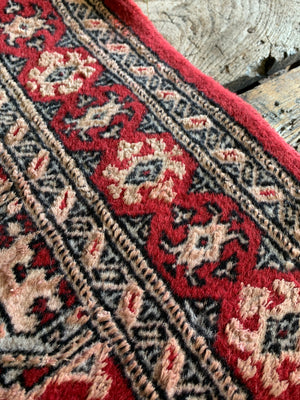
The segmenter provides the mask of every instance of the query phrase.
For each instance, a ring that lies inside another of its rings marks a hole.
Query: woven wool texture
[[[299,244],[300,156],[280,138],[252,108],[193,67],[164,40],[131,0],[1,0],[0,13],[0,400],[203,400],[224,399],[291,400],[300,398],[300,323]]]

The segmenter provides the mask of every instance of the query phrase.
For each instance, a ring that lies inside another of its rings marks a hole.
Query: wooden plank
[[[300,59],[300,44],[299,23],[300,5],[299,0],[234,0],[135,0],[165,38],[182,54],[201,70],[212,77],[231,90],[237,91],[280,69],[282,69]]]
[[[244,93],[241,97],[254,106],[285,140],[300,152],[300,66],[290,71],[281,75],[268,78],[255,88]]]

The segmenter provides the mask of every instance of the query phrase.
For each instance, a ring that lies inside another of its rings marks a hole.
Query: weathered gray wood
[[[246,92],[241,96],[248,102],[254,106],[288,143],[295,147],[300,153],[300,66],[287,73],[269,78],[253,89]]]
[[[161,33],[174,47],[197,67],[205,73],[211,76],[225,86],[234,91],[241,89],[260,79],[268,73],[272,73],[289,65],[300,58],[300,35],[299,28],[300,0],[135,0]]]

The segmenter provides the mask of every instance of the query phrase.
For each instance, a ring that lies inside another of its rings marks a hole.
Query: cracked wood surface
[[[271,77],[262,82],[260,85],[244,93],[241,97],[254,106],[280,135],[300,153],[300,66],[288,72],[278,76]]]
[[[237,91],[259,80],[268,73],[272,73],[289,65],[300,59],[300,31],[299,26],[300,0],[176,0],[134,0],[154,24],[159,31],[175,48],[204,73],[212,77],[231,90]]]
[[[175,48],[200,70],[213,78],[232,91],[238,91],[300,60],[300,0],[162,0],[134,0],[137,4],[171,45]],[[300,124],[299,120],[300,94],[299,84],[300,78],[300,72],[297,68],[288,73],[270,78],[257,87],[243,94],[242,97],[256,108],[268,121],[286,141],[300,151]]]

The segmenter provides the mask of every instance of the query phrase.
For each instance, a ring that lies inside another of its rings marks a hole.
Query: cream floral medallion
[[[167,173],[172,172],[181,180],[185,173],[185,164],[173,158],[183,153],[176,144],[171,151],[166,151],[166,145],[163,139],[147,139],[146,142],[150,147],[149,153],[144,155],[141,154],[144,143],[140,142],[132,143],[122,140],[119,143],[117,159],[121,161],[127,160],[127,168],[119,168],[114,165],[109,164],[103,172],[103,177],[117,182],[107,186],[113,198],[117,199],[123,196],[124,202],[128,205],[138,203],[142,201],[141,189],[150,189],[148,196],[151,199],[159,199],[169,203],[175,198],[176,194],[173,190],[174,183],[172,177],[166,177]]]
[[[11,23],[4,25],[3,33],[8,35],[7,41],[10,46],[14,46],[16,39],[21,38],[32,38],[33,34],[43,27],[46,28],[45,25],[46,21],[38,16],[31,17],[27,18],[17,15]]]
[[[82,87],[84,79],[91,77],[95,70],[90,64],[95,64],[96,60],[89,55],[86,59],[78,52],[67,52],[66,55],[56,52],[50,52],[46,51],[40,55],[38,62],[38,66],[31,69],[28,76],[27,88],[32,91],[39,91],[42,96],[56,96],[56,89],[59,94],[66,95],[77,91]]]
[[[243,286],[240,295],[239,307],[241,319],[232,318],[226,327],[227,341],[244,355],[237,359],[237,366],[244,379],[249,380],[257,374],[258,368],[262,366],[261,380],[263,387],[269,390],[270,395],[278,397],[292,384],[296,385],[300,383],[300,297],[299,288],[292,282],[276,279],[273,283],[271,291],[264,287]],[[252,318],[258,318],[258,330],[245,329],[243,322]],[[280,376],[283,370],[285,375],[284,379]]]
[[[204,262],[217,262],[220,258],[221,253],[224,243],[234,239],[238,235],[229,232],[230,224],[224,224],[219,222],[219,216],[214,216],[211,221],[211,222],[204,226],[200,225],[195,225],[190,227],[186,242],[173,249],[179,253],[177,264],[187,264],[189,272],[193,272],[195,268],[202,264]]]

